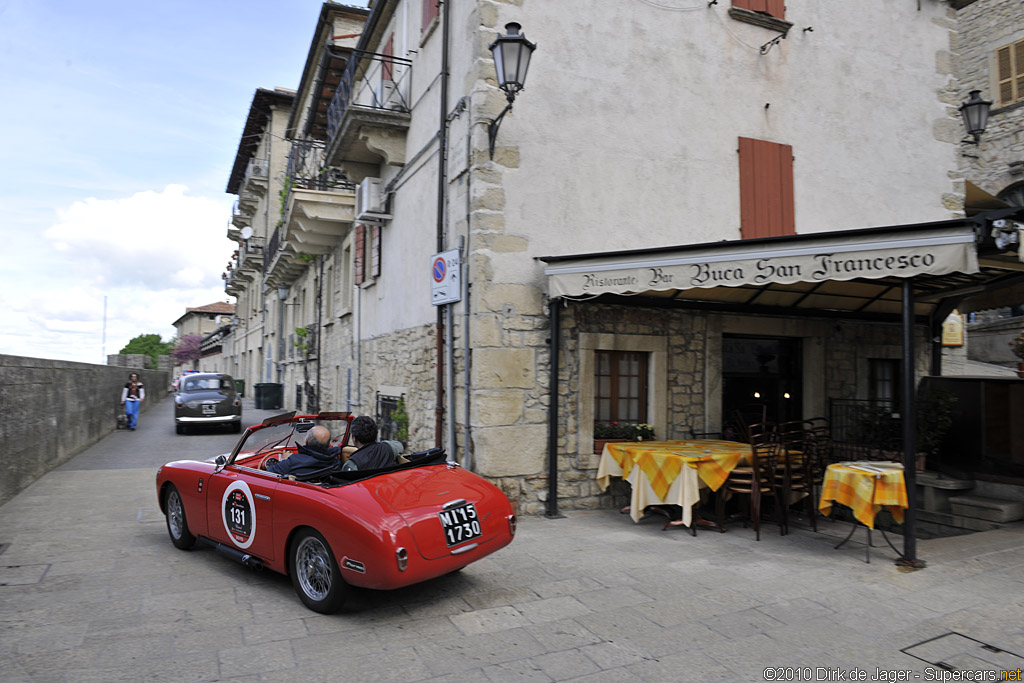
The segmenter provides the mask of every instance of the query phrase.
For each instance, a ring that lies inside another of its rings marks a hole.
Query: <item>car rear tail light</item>
[[[399,571],[405,571],[407,567],[408,561],[408,553],[405,547],[401,547],[396,550],[396,558]]]
[[[510,534],[514,537],[516,532],[517,526],[517,519],[515,514],[511,514],[508,519]]]

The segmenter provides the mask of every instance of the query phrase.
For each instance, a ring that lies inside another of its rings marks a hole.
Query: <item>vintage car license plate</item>
[[[204,414],[215,414],[216,410],[216,404],[205,404],[201,407]]]
[[[481,528],[475,505],[471,503],[466,503],[438,513],[446,539],[447,546],[450,547],[481,536]]]

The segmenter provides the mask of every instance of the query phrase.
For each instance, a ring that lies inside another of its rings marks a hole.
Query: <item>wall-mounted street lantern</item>
[[[508,103],[502,111],[488,126],[489,148],[490,158],[493,158],[496,136],[502,120],[506,113],[511,110],[515,98],[519,91],[523,89],[532,53],[536,48],[536,44],[529,41],[520,33],[521,25],[514,22],[506,24],[506,35],[500,35],[489,47],[493,57],[497,76],[498,87],[505,92]]]
[[[981,134],[986,130],[990,109],[992,102],[980,99],[980,90],[972,90],[969,94],[969,99],[959,107],[967,133],[973,137],[973,141],[968,139],[963,141],[972,144],[979,144]]]

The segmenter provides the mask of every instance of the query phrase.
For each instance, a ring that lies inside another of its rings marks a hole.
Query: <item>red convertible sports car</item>
[[[313,416],[287,413],[247,428],[232,452],[204,462],[179,460],[162,466],[155,477],[158,497],[173,544],[187,550],[199,541],[246,565],[267,568],[290,576],[301,601],[314,612],[329,613],[340,609],[350,585],[379,589],[399,588],[453,572],[508,545],[516,532],[516,518],[508,499],[495,485],[445,459],[444,449],[437,448],[407,456],[407,461],[381,469],[342,471],[340,449],[349,442],[350,413],[321,413]],[[305,443],[305,434],[318,424],[329,428],[333,436],[331,444],[339,453],[338,464],[301,476],[275,474],[261,469],[272,459],[283,460]]]

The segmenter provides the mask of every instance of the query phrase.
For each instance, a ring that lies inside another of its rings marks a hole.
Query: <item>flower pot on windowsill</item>
[[[1024,361],[1019,361],[1017,367],[1017,372],[1018,378],[1024,379]]]
[[[594,438],[594,454],[602,454],[605,444],[612,443],[627,442],[629,439],[622,438],[600,439]]]

